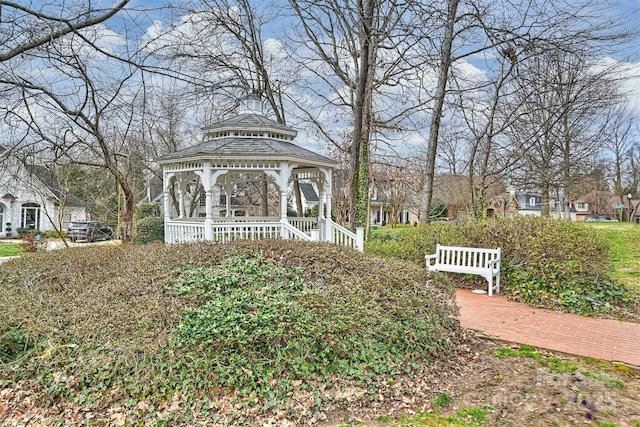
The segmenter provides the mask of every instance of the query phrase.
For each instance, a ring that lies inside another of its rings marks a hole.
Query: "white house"
[[[300,182],[299,184],[302,208],[304,215],[310,214],[314,208],[318,208],[320,201],[320,199],[316,190],[312,183],[308,182]],[[295,209],[297,203],[293,187],[290,191],[289,204]]]
[[[69,194],[62,189],[54,173],[47,166],[26,164],[14,156],[11,152],[0,145],[0,237],[8,237],[17,236],[17,228],[23,228],[44,231],[53,230],[57,227],[65,230],[71,221],[86,219],[87,212],[84,202]]]

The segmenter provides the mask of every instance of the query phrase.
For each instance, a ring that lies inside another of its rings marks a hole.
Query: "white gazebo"
[[[333,160],[293,144],[297,131],[263,116],[262,103],[257,97],[250,96],[245,99],[242,111],[237,116],[204,128],[204,142],[159,158],[158,162],[163,168],[165,243],[185,243],[203,240],[228,241],[240,239],[252,239],[275,238],[331,242],[363,251],[363,230],[354,233],[331,221],[331,194],[332,172],[337,163]],[[245,216],[233,216],[232,197],[238,185],[248,181],[266,180],[279,192],[279,215],[271,217]],[[289,186],[297,180],[315,184],[319,194],[318,218],[287,217]],[[200,191],[204,197],[196,196]]]

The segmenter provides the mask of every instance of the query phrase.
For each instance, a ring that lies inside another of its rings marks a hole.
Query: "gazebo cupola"
[[[166,155],[157,160],[163,169],[165,241],[171,243],[199,240],[227,240],[255,236],[335,241],[334,233],[345,231],[347,236],[354,239],[351,245],[358,248],[356,235],[331,222],[331,178],[336,162],[324,156],[294,144],[297,131],[266,117],[260,99],[252,95],[245,98],[237,115],[228,119],[203,128],[204,142]],[[232,217],[232,196],[239,183],[266,180],[279,194],[279,215],[275,217]],[[318,219],[287,218],[288,188],[297,180],[313,183],[319,191],[320,202]],[[194,187],[204,192],[204,213],[197,210],[194,204],[199,202]],[[224,209],[215,209],[221,199],[225,201]],[[214,200],[214,195],[225,195]]]

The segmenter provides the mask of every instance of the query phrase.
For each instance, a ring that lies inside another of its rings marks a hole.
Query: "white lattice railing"
[[[232,217],[215,217],[211,219],[214,223],[241,223],[250,222],[254,223],[258,222],[265,223],[280,223],[280,217],[262,217],[254,216],[256,217],[248,216],[234,216]]]
[[[214,222],[212,226],[212,240],[216,241],[225,242],[237,240],[248,240],[273,239],[282,238],[282,228],[280,223],[260,222],[246,222],[236,222],[222,223]]]

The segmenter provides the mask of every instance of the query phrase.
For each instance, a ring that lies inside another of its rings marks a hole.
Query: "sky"
[[[640,40],[628,44],[617,54],[613,56],[614,60],[624,62],[628,67],[628,77],[637,76],[626,84],[626,92],[639,94],[631,99],[631,104],[640,112]],[[152,26],[155,20],[167,25],[169,16],[169,9],[162,6],[166,0],[132,0],[129,7],[133,11],[145,9],[146,11],[144,15],[133,12],[130,16],[135,19],[140,31]],[[612,17],[633,31],[640,33],[640,0],[600,0],[600,4],[609,3],[604,13],[610,13]],[[474,73],[473,67],[483,70],[481,61],[469,59],[469,71]],[[282,7],[286,8],[287,0],[273,0],[277,3],[282,3]],[[171,2],[175,5],[181,5],[181,0]],[[100,0],[110,4],[114,0]],[[269,30],[267,26],[265,33],[269,36]],[[570,3],[574,0],[563,0]]]
[[[152,28],[169,26],[172,17],[176,21],[176,16],[171,16],[172,10],[163,6],[166,0],[131,0],[127,14],[123,16],[117,16],[108,21],[106,25],[114,32],[113,40],[117,39],[116,34],[127,32],[140,38]],[[624,72],[629,79],[625,82],[625,91],[629,96],[630,103],[640,117],[640,43],[630,44],[610,61],[625,61],[626,68]],[[618,0],[612,2],[612,7],[606,10],[610,13],[624,24],[640,29],[640,0]],[[465,71],[469,75],[481,77],[484,72],[482,60],[476,60],[472,58],[467,61],[462,61],[456,66]],[[407,145],[424,145],[424,128],[421,133],[415,133],[407,137]],[[331,113],[328,109],[318,110],[318,117],[329,119],[334,117],[325,117],[325,115]],[[266,40],[265,45],[272,49],[277,49],[278,43],[273,40]],[[95,0],[99,3],[106,5],[113,5],[117,0]],[[428,123],[428,118],[421,116],[415,122]],[[313,136],[307,134],[297,140],[312,140]],[[272,0],[285,4],[287,0]],[[176,0],[173,4],[180,4],[181,0]],[[345,123],[342,131],[347,132]],[[341,125],[335,125],[334,128],[339,129]],[[297,93],[302,97],[305,93]],[[564,0],[570,2],[573,0]]]

